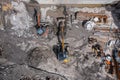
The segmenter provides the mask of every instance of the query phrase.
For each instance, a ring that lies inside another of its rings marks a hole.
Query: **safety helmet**
[[[112,60],[111,56],[107,56],[106,59],[107,61],[111,61]]]

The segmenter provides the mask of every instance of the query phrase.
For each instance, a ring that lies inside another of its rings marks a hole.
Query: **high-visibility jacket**
[[[106,59],[106,64],[109,65],[111,64],[111,62],[107,60]]]

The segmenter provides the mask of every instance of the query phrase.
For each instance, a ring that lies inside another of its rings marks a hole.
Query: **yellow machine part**
[[[66,58],[67,59],[64,59],[63,63],[67,63],[71,61],[70,60]]]
[[[2,7],[3,12],[4,11],[8,11],[6,10],[12,9],[12,5],[10,4],[4,4]]]
[[[62,31],[61,29],[62,33],[62,50],[64,50],[64,27],[62,25]]]

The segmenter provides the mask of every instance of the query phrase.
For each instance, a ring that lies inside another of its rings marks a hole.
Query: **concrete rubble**
[[[24,35],[26,38],[27,36],[32,37],[31,34],[27,34],[29,33],[30,33],[30,32],[29,28],[33,26],[32,20],[29,16],[27,11],[26,10],[25,5],[23,3],[19,3],[19,4],[16,2],[12,2],[13,8],[19,12],[20,13],[15,14],[11,14],[10,17],[11,24],[13,25],[12,29],[14,30],[13,33],[10,34],[16,35],[20,37]]]
[[[82,7],[70,7],[66,5],[67,7],[65,8],[64,5],[60,5],[56,6],[55,5],[47,6],[40,6],[41,16],[41,23],[50,25],[48,27],[49,31],[47,37],[38,35],[36,32],[36,27],[35,29],[36,23],[33,14],[34,13],[30,12],[35,10],[31,7],[29,5],[30,0],[15,0],[17,1],[12,0],[10,3],[12,6],[12,10],[11,8],[8,12],[6,11],[2,11],[6,14],[1,13],[0,11],[0,16],[6,16],[2,18],[6,20],[5,24],[0,22],[0,80],[116,80],[116,79],[115,75],[108,74],[105,69],[105,65],[101,65],[102,61],[101,57],[97,59],[95,54],[92,50],[92,46],[97,43],[100,43],[103,49],[103,52],[111,55],[113,48],[114,44],[118,48],[120,48],[120,40],[116,37],[114,36],[116,35],[120,36],[120,35],[115,32],[119,32],[119,27],[114,22],[113,14],[115,13],[106,9],[106,7],[96,7],[92,8],[86,7],[80,8]],[[71,16],[72,20],[71,22],[68,18],[67,24],[67,28],[65,38],[65,43],[68,43],[69,47],[69,56],[68,58],[69,62],[67,63],[58,60],[53,50],[53,46],[55,46],[58,42],[56,35],[56,31],[58,23],[57,22],[56,18],[60,17],[67,17],[63,15],[66,8],[69,15],[67,16]],[[91,20],[86,17],[82,15],[80,18],[75,19],[75,18],[74,14],[79,11],[80,12],[94,13],[98,14],[98,13],[107,15],[108,19],[107,17],[108,22],[106,24],[102,23],[96,23],[98,20],[95,19],[92,26],[91,27],[91,23],[85,27],[81,24],[83,24],[83,20]],[[92,37],[91,38],[96,38],[97,41],[90,44],[88,42],[88,38]],[[35,5],[34,4],[35,8],[39,6]],[[114,40],[109,43],[110,40]],[[111,26],[111,22],[112,24],[112,29]],[[111,32],[113,29],[113,33]],[[36,3],[39,5],[41,4]],[[115,30],[118,29],[117,31]]]

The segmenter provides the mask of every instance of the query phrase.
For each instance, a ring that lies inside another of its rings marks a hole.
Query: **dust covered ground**
[[[53,46],[57,44],[57,38],[55,34],[54,35],[55,30],[53,29],[56,27],[51,21],[54,19],[50,18],[45,19],[43,18],[47,15],[53,15],[46,12],[48,11],[45,10],[54,11],[55,8],[52,7],[48,8],[42,8],[43,12],[42,14],[43,16],[41,21],[45,21],[49,22],[49,33],[47,37],[37,35],[35,27],[36,23],[33,14],[34,16],[34,8],[30,7],[27,6],[26,3],[22,2],[16,2],[12,1],[11,3],[14,8],[17,12],[17,15],[14,11],[8,12],[0,12],[1,17],[2,17],[4,13],[5,19],[5,24],[1,23],[0,28],[0,80],[115,80],[115,76],[112,76],[106,73],[104,67],[106,66],[101,66],[101,59],[96,58],[95,59],[94,54],[91,49],[91,45],[88,44],[88,37],[92,35],[93,35],[94,31],[89,31],[85,30],[82,26],[82,22],[77,20],[74,20],[71,26],[68,27],[67,32],[65,38],[65,42],[69,44],[70,48],[70,53],[69,62],[65,64],[61,61],[57,60],[55,53],[53,51]],[[94,12],[95,10],[99,12],[99,10],[105,10],[105,13],[109,15],[109,19],[113,21],[111,14],[117,13],[119,12],[114,12],[115,8],[112,12],[105,9],[107,8],[103,7],[96,8],[98,7],[94,8],[74,8],[68,9],[73,12],[74,12],[79,10],[84,12],[90,10],[90,12]],[[106,24],[108,25],[103,25],[106,26],[110,26],[110,24]]]

